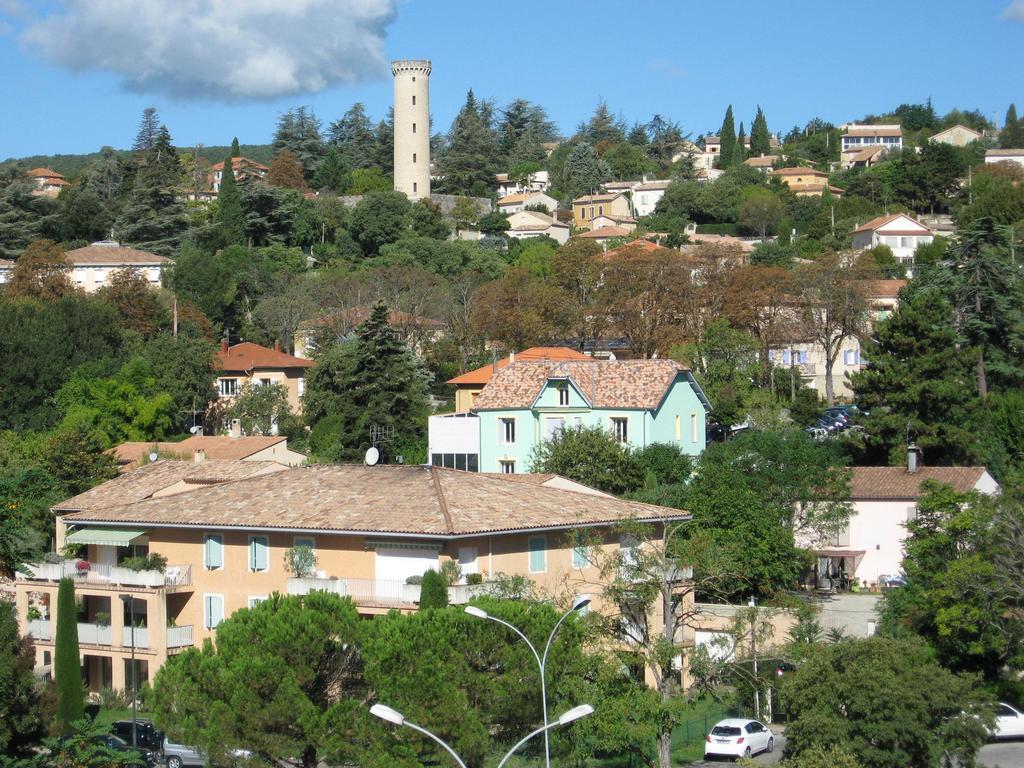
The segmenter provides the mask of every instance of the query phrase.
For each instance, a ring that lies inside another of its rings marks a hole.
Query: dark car
[[[107,734],[96,737],[96,742],[110,749],[118,752],[127,753],[126,757],[135,758],[131,761],[140,766],[156,766],[159,762],[159,756],[157,752],[141,746],[134,747],[129,743],[114,734]]]
[[[163,739],[163,734],[155,728],[152,722],[147,719],[141,718],[136,720],[136,744],[140,747],[159,752]],[[132,720],[120,720],[111,723],[111,732],[130,745],[132,741]]]

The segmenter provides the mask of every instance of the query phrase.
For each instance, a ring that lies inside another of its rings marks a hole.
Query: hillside
[[[17,165],[27,170],[32,168],[45,167],[57,171],[72,180],[92,160],[99,157],[100,151],[86,154],[70,154],[40,155],[18,158],[8,158],[0,163],[0,171],[11,165]],[[263,144],[259,145],[241,145],[240,150],[242,155],[255,161],[269,165],[274,153],[272,145]],[[203,146],[199,148],[199,155],[213,163],[222,161],[230,151],[230,145],[222,146]],[[196,147],[177,147],[178,152],[182,154],[196,152]],[[116,150],[119,155],[129,155],[129,150]]]

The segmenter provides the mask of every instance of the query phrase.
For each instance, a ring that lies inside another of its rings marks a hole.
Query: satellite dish
[[[149,455],[149,461],[154,462],[158,460],[159,456],[157,452],[151,452]]]
[[[190,433],[194,435],[198,433],[199,431],[199,427],[194,425],[189,429]]]
[[[366,465],[371,466],[377,464],[380,458],[379,450],[375,447],[372,446],[366,451],[364,459]]]

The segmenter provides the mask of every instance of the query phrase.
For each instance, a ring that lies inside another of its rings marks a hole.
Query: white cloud
[[[166,94],[180,99],[261,100],[319,91],[336,84],[352,84],[386,72],[382,38],[395,15],[394,0],[62,0],[63,11],[31,22],[21,36],[25,43],[52,63],[72,71],[106,71],[120,76],[123,86],[131,91]]]
[[[680,78],[688,76],[688,71],[684,68],[667,59],[660,59],[649,62],[649,69],[654,72],[659,73],[669,78]]]
[[[1024,0],[1014,0],[1002,11],[1002,18],[1013,21],[1024,22]]]

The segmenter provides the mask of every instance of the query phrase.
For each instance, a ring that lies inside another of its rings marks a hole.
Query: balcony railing
[[[112,633],[110,625],[103,625],[92,623],[86,623],[78,622],[78,632],[79,642],[83,644],[96,645],[104,645],[108,646],[112,645]]]
[[[167,649],[190,647],[193,645],[193,627],[190,625],[187,626],[167,627]]]
[[[419,584],[408,584],[401,580],[375,579],[360,579],[307,577],[309,578],[289,578],[287,584],[287,594],[292,595],[305,595],[315,591],[325,591],[351,598],[354,603],[363,605],[414,606],[419,603],[421,588]],[[448,588],[449,604],[466,604],[472,596],[487,593],[488,584],[478,585],[457,585]]]
[[[137,648],[149,648],[148,628],[142,627],[135,627],[134,632],[134,646]],[[122,640],[121,645],[125,648],[131,648],[133,643],[132,632],[132,628],[128,626],[122,627]]]
[[[57,581],[63,578],[72,578],[87,585],[109,585],[119,587],[143,587],[154,588],[168,586],[187,586],[191,584],[191,565],[169,566],[162,572],[155,570],[147,570],[139,571],[119,566],[95,563],[89,563],[89,569],[79,570],[79,560],[66,560],[58,563],[45,563],[27,564],[28,580]]]
[[[31,637],[37,640],[49,641],[53,639],[53,635],[52,622],[48,619],[34,619],[29,621],[28,626],[28,632]]]

